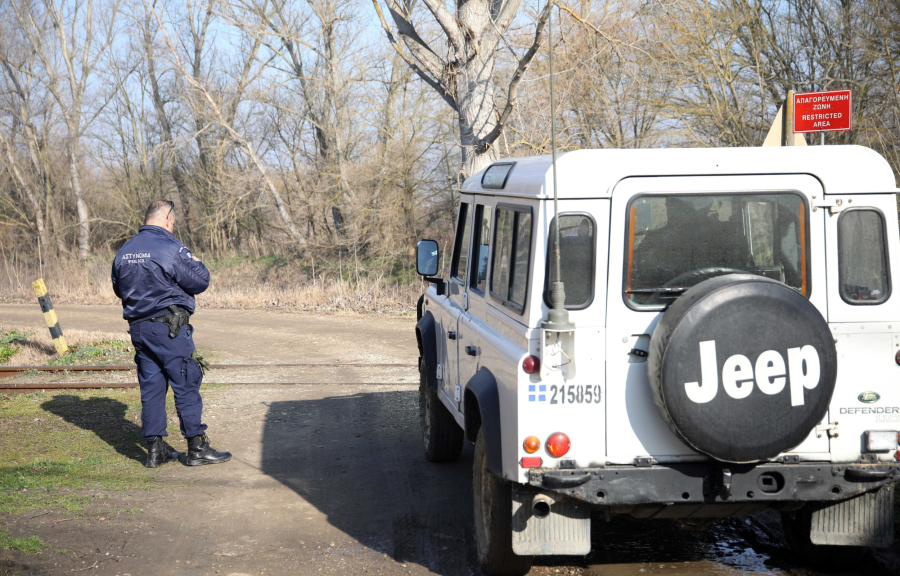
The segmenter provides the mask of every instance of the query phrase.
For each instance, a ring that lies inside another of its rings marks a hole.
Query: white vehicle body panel
[[[651,399],[645,363],[629,355],[632,348],[645,349],[662,312],[630,309],[622,298],[626,204],[638,193],[787,192],[801,193],[810,207],[810,300],[829,323],[838,342],[838,380],[830,412],[804,443],[790,452],[803,460],[847,462],[859,460],[864,430],[900,430],[900,413],[845,413],[866,406],[857,399],[860,392],[877,391],[881,397],[875,408],[900,408],[900,369],[893,357],[900,348],[900,295],[897,290],[881,305],[859,306],[843,302],[838,293],[837,214],[825,207],[839,197],[847,205],[876,207],[885,214],[890,271],[900,271],[900,235],[896,215],[895,181],[889,165],[876,153],[861,146],[655,150],[586,150],[567,153],[558,158],[560,213],[581,212],[590,214],[596,222],[594,301],[587,308],[569,312],[576,326],[575,347],[578,375],[566,381],[560,374],[545,379],[524,373],[521,362],[528,354],[539,354],[540,324],[549,309],[542,296],[546,273],[547,237],[552,215],[552,167],[549,157],[513,158],[516,163],[503,190],[482,189],[480,173],[465,181],[460,201],[470,203],[469,219],[477,202],[493,207],[506,203],[529,206],[534,220],[527,299],[521,313],[450,278],[448,296],[438,296],[433,286],[425,292],[438,325],[438,361],[444,363],[441,399],[462,425],[465,406],[455,401],[454,386],[463,386],[481,368],[489,369],[498,383],[504,477],[525,483],[528,472],[520,466],[524,438],[533,434],[543,441],[555,432],[563,431],[573,440],[570,452],[563,458],[583,467],[633,463],[636,457],[650,457],[662,463],[707,460],[682,443],[667,427]],[[551,394],[564,386],[567,400],[590,389],[592,402],[551,402]],[[544,469],[560,465],[541,449]],[[466,345],[478,346],[478,354],[470,357],[464,351]],[[475,257],[475,236],[470,234],[470,257]],[[450,330],[458,331],[459,340],[448,340]],[[600,391],[601,402],[593,402],[595,389]],[[894,458],[893,454],[878,454],[883,461]]]

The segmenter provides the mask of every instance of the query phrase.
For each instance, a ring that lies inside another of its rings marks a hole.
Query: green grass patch
[[[15,433],[0,434],[0,514],[37,510],[58,509],[76,512],[90,507],[94,493],[86,493],[84,489],[115,490],[144,489],[152,486],[157,474],[142,467],[146,453],[138,423],[141,406],[139,389],[115,390],[108,389],[50,394],[42,393],[0,396],[0,419],[4,429]],[[171,393],[167,402],[170,417],[175,418],[174,402]],[[168,425],[177,435],[177,423]]]
[[[16,330],[13,330],[0,335],[0,345],[8,345],[15,344],[19,342],[23,342],[33,334],[26,333],[21,333]]]
[[[0,345],[0,364],[5,364],[17,351],[18,353],[18,348],[10,346],[4,346]]]
[[[0,334],[0,364],[4,364],[15,354],[19,351],[19,347],[15,345],[24,341],[32,334],[21,333],[13,329],[12,331]]]
[[[51,548],[38,537],[34,536],[23,538],[13,538],[9,537],[8,533],[4,531],[0,531],[0,550],[15,549],[27,553],[38,553],[47,548]]]
[[[71,365],[96,365],[129,364],[133,363],[134,349],[131,343],[124,340],[115,339],[95,342],[79,346],[70,346],[70,352],[47,364],[52,366]]]

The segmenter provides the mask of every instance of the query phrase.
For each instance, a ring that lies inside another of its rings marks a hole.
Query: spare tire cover
[[[706,280],[688,290],[667,308],[652,335],[648,360],[648,375],[656,404],[672,431],[693,449],[721,461],[737,463],[757,462],[773,457],[800,444],[827,413],[835,385],[837,366],[835,345],[827,323],[815,307],[797,291],[781,283],[761,276],[732,274]]]

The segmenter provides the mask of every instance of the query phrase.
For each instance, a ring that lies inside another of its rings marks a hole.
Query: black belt
[[[136,320],[129,321],[129,325],[132,325],[148,321],[153,322],[164,322],[166,317],[170,313],[167,311],[166,313],[159,316],[153,317],[148,317]],[[181,309],[185,310],[184,308]]]
[[[129,325],[133,325],[149,321],[154,322],[163,322],[164,318],[168,313],[161,316],[155,317],[149,317],[131,321],[130,320]]]

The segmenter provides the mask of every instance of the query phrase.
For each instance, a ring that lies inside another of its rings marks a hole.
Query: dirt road
[[[232,451],[235,459],[224,465],[189,468],[173,463],[148,473],[160,479],[150,490],[97,491],[95,512],[72,518],[57,510],[0,517],[0,528],[14,537],[37,535],[54,548],[37,555],[0,550],[0,574],[60,574],[155,576],[193,574],[202,575],[439,574],[449,576],[479,574],[472,557],[471,446],[457,463],[438,465],[424,461],[418,430],[416,385],[384,383],[387,378],[416,376],[413,369],[377,377],[364,368],[315,375],[329,383],[286,385],[236,385],[210,388],[204,392],[205,417],[214,446]],[[594,518],[593,553],[586,558],[542,558],[531,574],[640,575],[814,574],[794,561],[773,514],[753,518],[726,521],[702,532],[685,532],[668,522]],[[302,355],[313,361],[352,361],[370,358],[385,362],[416,361],[411,320],[297,316],[274,313],[215,311],[196,316],[197,342],[230,362],[285,361],[285,356]],[[69,404],[48,397],[44,404],[48,416],[108,438],[107,429],[139,431],[137,425],[127,418],[117,392],[103,399],[103,420],[78,417]],[[124,329],[107,308],[73,307],[60,309],[61,322],[79,322],[96,329]],[[860,567],[854,574],[898,574],[887,554]],[[27,311],[1,307],[4,322]],[[181,448],[176,423],[170,430],[173,447]],[[130,465],[140,467],[140,457],[134,454]]]
[[[215,351],[219,361],[253,363],[320,362],[378,362],[390,358],[416,361],[417,354],[415,339],[410,337],[414,320],[410,318],[347,316],[320,316],[261,310],[210,310],[200,308],[190,321],[196,329],[194,339],[198,347]],[[127,324],[122,318],[122,309],[117,306],[60,305],[55,307],[62,330],[73,328],[119,333],[127,339]],[[0,305],[0,321],[34,331],[47,329],[36,303],[32,305]]]

